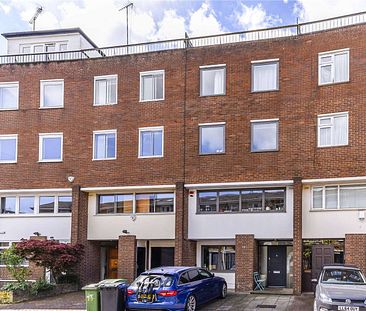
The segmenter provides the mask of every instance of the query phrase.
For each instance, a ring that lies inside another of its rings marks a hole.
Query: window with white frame
[[[143,72],[140,73],[140,101],[149,101],[164,100],[164,94],[165,74],[164,70],[155,71]]]
[[[23,215],[46,214],[64,214],[71,213],[72,205],[72,197],[69,193],[63,194],[35,194],[27,194],[5,195],[0,198],[0,214],[4,215],[8,214]]]
[[[324,147],[348,145],[348,111],[343,113],[339,113],[323,115],[318,115],[318,147]]]
[[[225,123],[214,123],[210,124],[199,124],[199,154],[220,154],[225,152]]]
[[[225,95],[226,77],[226,65],[214,65],[212,66],[200,66],[200,95],[202,96]]]
[[[349,49],[344,49],[342,50],[333,51],[327,52],[319,53],[318,59],[319,65],[319,73],[318,71],[319,79],[319,85],[329,84],[336,83],[345,82],[349,81]]]
[[[278,146],[279,126],[279,122],[277,118],[272,120],[265,120],[251,121],[251,151],[254,152],[276,151],[280,148]]]
[[[43,108],[60,108],[64,106],[64,80],[59,79],[55,80],[42,80],[40,83],[41,92],[40,96],[41,98],[40,103],[40,107]]]
[[[235,245],[207,245],[202,246],[201,267],[211,271],[218,271],[235,272]]]
[[[312,189],[312,207],[314,210],[341,209],[366,209],[366,185],[330,185],[328,186],[314,186]]]
[[[279,59],[272,59],[274,60],[252,61],[252,92],[258,92],[278,90],[279,88]]]
[[[46,134],[39,134],[39,161],[42,162],[58,162],[62,161],[63,157],[63,134],[61,133],[48,133]]]
[[[17,145],[18,137],[15,133],[14,135],[0,135],[0,163],[16,163],[17,161]]]
[[[115,130],[106,130],[104,131],[94,131],[93,134],[93,160],[112,160],[116,159],[117,141],[116,137],[117,135],[117,131]]]
[[[0,110],[14,110],[18,109],[19,93],[19,83],[17,82],[11,82],[7,83],[0,83]]]
[[[146,128],[139,128],[139,158],[152,157],[163,157],[164,143],[164,127],[150,127]]]
[[[117,75],[110,75],[106,76],[100,76],[94,77],[94,105],[98,106],[99,105],[109,105],[116,104],[117,102]]]

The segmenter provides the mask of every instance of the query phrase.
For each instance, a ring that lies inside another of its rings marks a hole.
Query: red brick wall
[[[244,292],[253,290],[254,283],[253,274],[256,271],[258,271],[258,246],[256,240],[254,239],[254,235],[236,235],[235,256],[235,290],[239,292]]]
[[[127,279],[130,283],[136,278],[137,262],[136,264],[137,249],[137,245],[136,236],[130,235],[124,235],[119,237],[118,246],[118,277]]]
[[[366,272],[366,234],[346,234],[345,239],[345,263],[347,264],[351,264],[355,265],[361,269],[365,274]]]
[[[299,177],[295,177],[294,180],[293,191],[294,195],[293,214],[293,284],[294,294],[301,294],[302,288],[302,179]]]

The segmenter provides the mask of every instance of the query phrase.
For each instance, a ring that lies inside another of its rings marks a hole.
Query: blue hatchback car
[[[143,273],[128,287],[127,294],[127,310],[180,310],[195,311],[198,306],[217,298],[225,298],[227,294],[227,285],[224,278],[218,277],[204,269],[193,267],[158,267]]]

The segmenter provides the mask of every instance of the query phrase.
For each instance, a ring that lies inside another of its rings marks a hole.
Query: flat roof
[[[24,37],[38,36],[51,35],[65,34],[74,33],[78,33],[86,39],[94,48],[98,48],[98,47],[85,33],[81,28],[78,27],[74,28],[57,29],[47,30],[40,30],[32,31],[14,32],[0,34],[7,39],[11,38]]]

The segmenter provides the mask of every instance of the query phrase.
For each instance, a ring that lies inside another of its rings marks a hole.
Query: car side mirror
[[[315,277],[315,279],[311,279],[311,283],[314,284],[318,283],[318,281]]]

